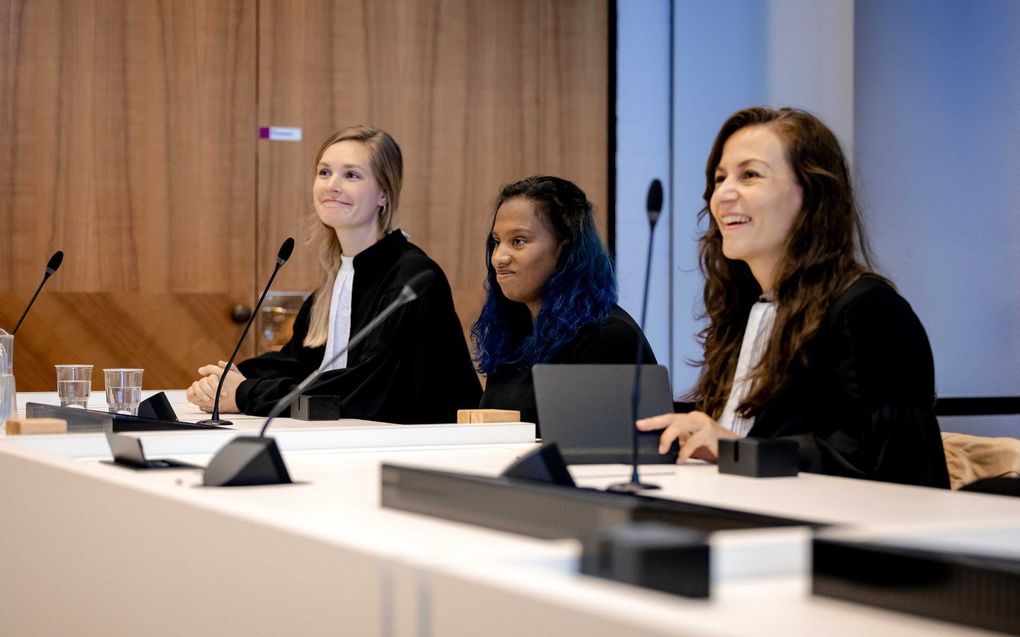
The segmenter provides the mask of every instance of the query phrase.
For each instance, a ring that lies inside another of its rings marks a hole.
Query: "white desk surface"
[[[433,627],[445,635],[476,635],[494,625],[500,628],[491,635],[552,634],[546,628],[564,623],[571,627],[571,633],[590,636],[707,634],[718,635],[976,635],[992,633],[962,626],[810,595],[810,576],[729,578],[713,584],[711,601],[691,600],[653,592],[642,594],[621,593],[621,585],[579,575],[538,558],[511,563],[499,569],[479,569],[471,565],[448,563],[435,565],[431,585]],[[874,483],[807,474],[791,479],[761,480],[719,474],[714,466],[693,465],[669,468],[646,467],[641,479],[662,484],[664,497],[769,514],[797,516],[842,523],[852,532],[920,540],[924,544],[1020,558],[1020,501],[1009,498]],[[629,477],[626,467],[602,466],[572,467],[571,472],[581,486],[602,487]]]
[[[348,419],[320,421],[307,421],[288,418],[275,418],[270,426],[272,431],[291,429],[312,429],[331,428],[340,426],[407,427],[403,425],[356,419]],[[180,421],[193,423],[208,419],[211,415],[186,400],[185,390],[162,390]],[[265,417],[234,413],[221,413],[219,418],[231,421],[233,425],[223,429],[237,433],[256,433],[265,421]],[[25,412],[25,405],[29,402],[58,405],[57,392],[18,392],[17,397],[17,407],[19,415],[23,416]],[[88,410],[107,411],[107,406],[103,393],[92,391],[88,403]],[[149,398],[160,390],[143,390],[142,395],[143,400]]]
[[[305,421],[287,418],[273,419],[268,434],[275,438],[282,451],[434,446],[439,445],[532,443],[535,439],[533,423],[438,424],[405,425],[350,419],[331,421]],[[263,425],[265,418],[238,414],[221,414],[221,418],[232,421],[234,426],[217,429],[134,432],[130,434],[142,439],[146,454],[155,457],[171,455],[212,454],[238,434],[255,435]],[[70,433],[66,435],[9,437],[19,444],[72,458],[108,458],[108,445],[102,434]],[[180,421],[196,422],[209,418],[208,414],[187,402],[181,389],[165,392]],[[56,392],[18,393],[19,414],[24,414],[26,403],[58,404]],[[90,410],[104,411],[106,407],[103,397],[93,391],[88,406]],[[142,392],[146,398],[154,392]]]
[[[698,463],[678,467],[650,466],[642,467],[641,480],[658,484],[663,488],[652,495],[710,505],[833,524],[868,527],[872,526],[950,524],[956,521],[967,524],[977,521],[982,524],[1009,523],[1020,520],[1020,499],[843,478],[803,472],[796,477],[756,479],[719,473],[715,465]],[[602,488],[629,476],[623,467],[573,466],[570,470],[580,485]]]
[[[53,598],[94,616],[94,626],[73,625],[77,635],[101,634],[145,628],[150,635],[225,630],[225,634],[268,634],[281,629],[296,634],[487,635],[846,634],[947,635],[982,634],[973,629],[811,596],[806,576],[725,578],[714,583],[712,600],[688,600],[576,574],[577,544],[572,541],[543,541],[379,507],[379,465],[388,462],[495,475],[532,445],[503,444],[285,451],[285,460],[296,485],[226,489],[200,488],[198,471],[136,472],[99,463],[80,454],[61,453],[59,439],[97,434],[0,439],[0,509],[20,523],[0,530],[0,568],[19,584],[0,597],[0,618],[43,635],[65,633],[68,625],[45,613]],[[643,479],[663,485],[663,496],[751,511],[911,533],[968,539],[977,536],[1020,537],[1020,500],[884,484],[813,475],[765,480],[720,475],[715,466],[644,467]],[[572,466],[571,471],[581,485],[599,487],[628,478],[626,466]],[[162,587],[154,590],[130,578],[132,570],[164,572]],[[193,454],[174,457],[204,465],[209,455]],[[152,617],[170,615],[167,631],[153,626]],[[111,599],[119,600],[118,612],[95,610]],[[96,571],[102,571],[102,587],[95,587]],[[158,436],[145,435],[147,451]],[[163,600],[156,591],[175,593]]]

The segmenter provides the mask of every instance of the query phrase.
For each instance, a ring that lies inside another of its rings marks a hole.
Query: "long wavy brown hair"
[[[724,257],[721,232],[710,212],[710,202],[715,186],[715,175],[726,141],[736,132],[748,126],[767,126],[779,136],[803,194],[802,208],[792,226],[783,260],[778,264],[774,292],[777,310],[772,336],[758,366],[752,372],[752,388],[737,412],[746,417],[757,415],[788,381],[796,365],[802,362],[804,346],[818,330],[833,301],[860,276],[871,271],[871,260],[846,158],[834,133],[816,117],[804,111],[790,108],[753,107],[736,112],[724,123],[715,140],[706,165],[705,205],[698,214],[701,221],[707,220],[707,230],[699,241],[700,265],[705,278],[703,318],[708,318],[707,327],[698,334],[705,351],[701,374],[691,394],[697,408],[718,419],[729,396],[750,309],[763,292],[746,263]]]

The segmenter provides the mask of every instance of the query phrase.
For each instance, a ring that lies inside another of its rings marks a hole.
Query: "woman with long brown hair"
[[[691,394],[697,411],[645,419],[636,424],[642,430],[665,429],[659,442],[663,452],[677,439],[681,445],[680,462],[690,457],[713,461],[718,457],[718,438],[760,437],[793,439],[800,444],[801,468],[805,471],[948,488],[945,460],[934,412],[934,367],[928,338],[914,312],[887,280],[873,273],[846,159],[835,135],[816,117],[801,110],[755,107],[736,112],[723,124],[707,161],[703,215],[708,226],[699,243],[701,265],[705,276],[704,303],[708,325],[700,335],[705,351],[701,375]]]
[[[297,313],[292,339],[278,352],[267,353],[241,363],[227,372],[220,409],[263,416],[313,370],[322,369],[322,376],[307,389],[309,394],[338,396],[343,417],[402,423],[425,422],[455,422],[456,409],[477,404],[481,390],[454,307],[450,286],[440,267],[391,224],[398,207],[402,180],[402,153],[390,134],[375,128],[357,125],[337,132],[324,141],[316,157],[312,194],[315,213],[310,242],[318,250],[322,273],[320,285]],[[434,283],[417,300],[402,307],[345,354],[341,354],[351,337],[380,313],[415,275],[426,270],[434,272]],[[223,372],[224,362],[200,367],[201,378],[187,390],[188,399],[203,409],[211,410],[219,377]],[[336,355],[341,355],[335,364],[325,367]]]

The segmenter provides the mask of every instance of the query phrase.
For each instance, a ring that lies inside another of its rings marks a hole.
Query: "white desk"
[[[295,485],[225,489],[199,488],[197,471],[135,472],[45,448],[71,435],[0,440],[0,503],[5,521],[0,530],[0,567],[6,586],[0,597],[0,633],[7,635],[209,634],[494,635],[838,634],[956,635],[981,633],[966,628],[808,595],[806,577],[722,578],[709,601],[690,600],[576,575],[577,544],[572,541],[544,541],[380,508],[378,466],[386,461],[494,475],[531,445],[503,444],[387,448],[284,450]],[[713,466],[646,467],[644,479],[663,484],[667,496],[764,513],[808,517],[864,527],[893,527],[916,533],[947,532],[963,528],[1020,530],[1020,501],[976,494],[953,493],[804,474],[795,479],[758,480],[720,475]],[[600,486],[628,477],[623,466],[585,466],[571,469],[581,485]],[[209,457],[197,454],[178,458],[203,464]]]
[[[267,435],[274,436],[282,452],[312,450],[434,446],[472,444],[525,444],[535,441],[534,425],[530,423],[491,423],[464,425],[448,424],[426,425],[401,425],[354,419],[330,421],[306,421],[287,418],[275,418]],[[159,456],[214,453],[238,434],[256,434],[263,425],[265,418],[238,414],[221,414],[221,418],[232,421],[234,426],[214,430],[137,432],[130,434],[141,438],[147,455]],[[99,458],[108,456],[108,446],[104,436],[73,433],[62,436],[21,436],[17,443],[72,458]],[[165,392],[180,421],[197,422],[210,416],[185,400],[183,390]],[[27,402],[57,404],[56,392],[18,393],[19,414],[24,414]],[[105,411],[105,402],[93,392],[88,405],[90,410]],[[145,392],[142,396],[147,397],[155,392]]]
[[[430,625],[435,634],[462,636],[484,634],[497,636],[575,634],[590,637],[684,635],[898,635],[978,635],[995,633],[811,595],[809,576],[732,579],[713,584],[711,601],[691,600],[653,592],[636,594],[627,587],[578,575],[556,564],[536,558],[489,570],[470,565],[447,563],[434,566],[429,581]],[[805,516],[895,536],[926,539],[928,544],[972,548],[977,554],[989,549],[1005,552],[1015,560],[1020,554],[1020,503],[1016,499],[865,482],[807,474],[795,478],[763,480],[720,475],[713,466],[699,465],[665,469],[647,466],[641,479],[662,484],[665,497],[769,514]],[[604,486],[628,477],[624,467],[571,467],[574,476],[582,486]]]
[[[0,438],[0,568],[5,584],[0,599],[0,632],[4,635],[214,634],[514,635],[836,634],[961,635],[979,631],[809,595],[805,563],[795,562],[808,537],[719,535],[713,536],[713,592],[710,601],[687,599],[576,575],[577,544],[572,541],[545,541],[379,508],[379,463],[388,462],[495,475],[532,445],[518,442],[453,443],[442,436],[471,434],[477,425],[443,428],[397,427],[396,431],[421,432],[415,446],[388,445],[389,426],[353,425],[368,446],[285,443],[285,438],[345,429],[338,423],[300,423],[272,433],[282,444],[294,485],[225,489],[202,488],[198,471],[135,472],[96,462],[109,456],[100,433]],[[917,534],[974,534],[974,529],[1020,535],[1020,500],[811,475],[765,480],[720,475],[714,466],[645,467],[644,479],[664,485],[663,495],[741,510]],[[149,453],[204,464],[226,432],[151,432],[142,435]],[[582,466],[571,470],[580,485],[600,487],[629,477],[625,466]],[[794,554],[792,575],[755,578],[754,562],[787,560]],[[178,404],[173,406],[183,418],[199,420],[205,415]]]

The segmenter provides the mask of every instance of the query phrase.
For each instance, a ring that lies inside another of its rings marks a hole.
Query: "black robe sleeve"
[[[838,302],[807,350],[805,367],[796,370],[790,384],[760,413],[749,436],[787,437],[796,440],[801,446],[801,464],[803,470],[844,476],[947,488],[948,477],[938,424],[934,414],[934,365],[925,330],[905,300],[879,278],[868,277],[853,286]]]
[[[244,381],[238,389],[236,398],[239,408],[243,402],[247,404],[258,380],[287,378],[296,379],[295,384],[316,369],[321,362],[325,347],[305,348],[302,343],[307,334],[312,303],[314,299],[313,294],[304,302],[294,320],[292,337],[279,351],[265,353],[259,356],[238,363],[237,368],[248,380]]]
[[[440,268],[414,247],[414,252],[404,252],[389,273],[377,294],[370,293],[352,317],[352,335],[396,299],[404,285],[422,269],[432,269],[436,276],[432,285],[421,297],[401,307],[349,352],[347,369],[326,371],[304,392],[309,395],[328,395],[340,397],[342,417],[400,423],[455,422],[457,409],[475,406],[481,391],[454,307],[450,287]],[[276,403],[321,364],[324,347],[309,349],[300,345],[308,328],[308,312],[298,314],[293,340],[280,353],[264,355],[238,366],[248,379],[238,387],[237,406],[247,414],[266,415]]]

